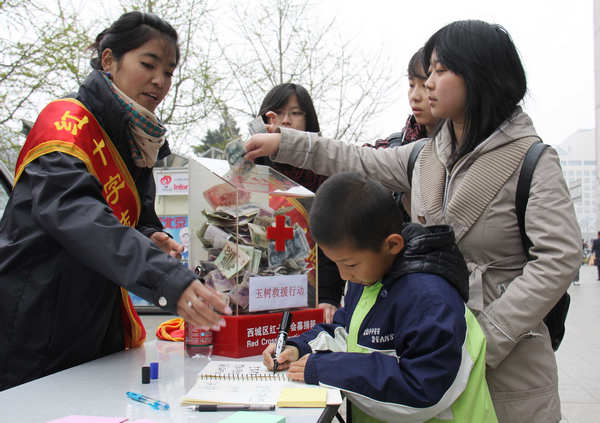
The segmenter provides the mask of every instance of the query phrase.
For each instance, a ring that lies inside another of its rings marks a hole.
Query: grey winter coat
[[[541,156],[533,175],[525,221],[526,232],[533,245],[528,253],[534,258],[528,262],[522,246],[515,210],[516,185],[522,160],[529,145],[538,139],[530,117],[518,108],[515,114],[470,153],[451,165],[452,142],[447,122],[435,137],[426,144],[415,165],[411,190],[407,176],[407,161],[413,146],[407,145],[392,149],[376,150],[318,137],[283,127],[279,151],[272,159],[297,166],[304,166],[319,174],[329,175],[344,171],[358,171],[378,180],[392,191],[411,192],[411,220],[429,225],[447,224],[452,226],[456,234],[458,245],[468,264],[470,272],[469,288],[470,292],[469,307],[474,311],[487,338],[487,378],[499,421],[506,423],[525,421],[534,423],[559,422],[560,416],[556,359],[543,318],[568,288],[581,263],[581,238],[573,207],[556,152],[553,148],[547,148]]]

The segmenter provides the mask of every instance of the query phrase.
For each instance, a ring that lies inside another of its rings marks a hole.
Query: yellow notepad
[[[279,396],[277,403],[277,407],[325,407],[327,403],[327,389],[316,387],[289,387],[287,388],[283,388]]]

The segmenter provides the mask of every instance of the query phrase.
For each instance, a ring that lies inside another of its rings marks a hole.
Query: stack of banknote
[[[228,162],[233,170],[238,173],[244,174],[251,170],[254,166],[254,162],[245,159],[246,152],[243,141],[238,138],[228,143],[225,148],[225,155]]]
[[[285,247],[283,251],[277,251],[273,240],[267,239],[267,228],[275,223],[275,216],[289,211],[284,208],[277,211],[248,202],[241,205],[218,205],[212,210],[202,210],[206,222],[195,234],[201,241],[207,253],[208,260],[201,262],[196,271],[205,282],[220,292],[228,295],[231,303],[235,304],[244,309],[248,307],[248,277],[253,276],[271,276],[303,273],[307,271],[307,259],[310,253],[310,248],[304,229],[296,222],[293,226],[288,215],[285,220],[286,226],[293,228],[293,238],[285,240]]]

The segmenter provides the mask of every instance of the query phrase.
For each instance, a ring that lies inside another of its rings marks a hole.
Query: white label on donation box
[[[307,306],[307,274],[300,274],[296,275],[258,276],[249,278],[249,312],[265,310],[270,310],[295,307],[303,307]]]

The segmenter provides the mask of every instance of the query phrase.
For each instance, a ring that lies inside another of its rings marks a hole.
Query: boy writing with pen
[[[402,224],[402,218],[390,192],[380,184],[357,173],[340,173],[329,178],[318,190],[310,212],[310,229],[312,235],[327,256],[336,263],[343,278],[349,281],[343,307],[337,311],[332,324],[321,324],[299,336],[288,339],[286,347],[276,359],[280,370],[287,369],[289,379],[343,390],[350,402],[348,409],[352,422],[396,422],[409,421],[497,423],[485,377],[485,338],[474,316],[465,306],[468,295],[468,272],[465,262],[454,241],[454,234],[449,226],[422,227],[416,224]],[[271,344],[263,352],[264,363],[271,370],[274,366],[275,345]]]

